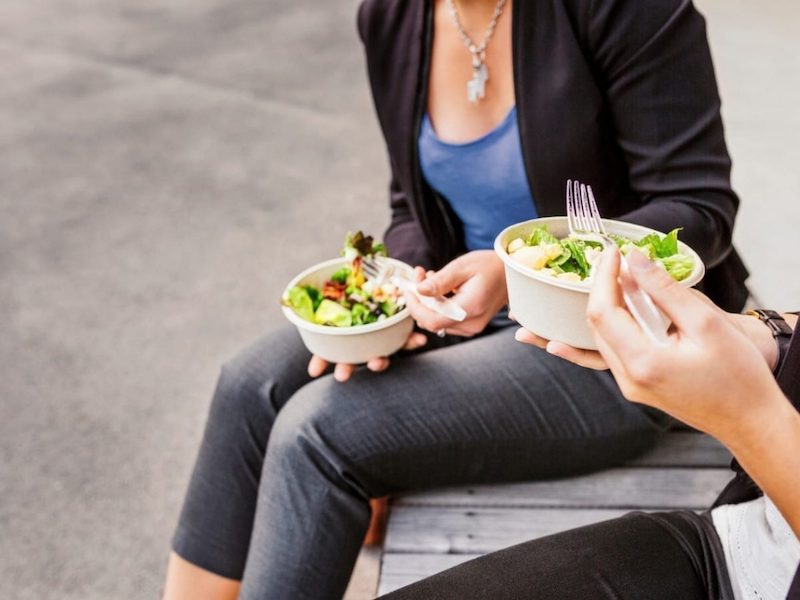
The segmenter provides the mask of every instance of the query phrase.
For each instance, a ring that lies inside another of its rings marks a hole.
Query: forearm
[[[760,412],[759,418],[750,420],[748,430],[745,434],[739,433],[727,440],[721,439],[731,450],[743,468],[775,504],[800,539],[800,494],[796,493],[800,485],[800,415],[776,386],[770,404],[770,410]]]

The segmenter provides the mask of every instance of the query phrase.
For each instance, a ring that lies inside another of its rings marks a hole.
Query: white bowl
[[[404,308],[393,316],[375,323],[348,327],[325,326],[310,322],[297,315],[291,307],[283,306],[283,312],[287,319],[297,327],[302,340],[309,351],[331,363],[362,364],[375,357],[388,356],[402,348],[413,329],[414,323],[408,309]],[[317,264],[301,273],[288,284],[287,290],[295,286],[310,285],[321,288],[334,272],[348,264],[343,258],[337,258]],[[392,259],[384,259],[394,266],[395,270],[412,278],[414,270],[405,263]]]
[[[495,240],[494,249],[504,263],[509,300],[510,311],[521,326],[546,339],[559,341],[578,348],[596,350],[596,345],[585,316],[591,284],[587,281],[581,282],[570,282],[537,272],[512,260],[506,249],[509,242],[518,237],[525,237],[537,226],[546,226],[551,233],[560,239],[567,236],[569,232],[566,217],[548,217],[515,224],[502,231]],[[637,240],[655,231],[645,227],[625,222],[603,219],[607,232]],[[691,256],[695,265],[693,272],[680,283],[683,287],[693,287],[704,277],[705,269],[700,257],[688,246],[679,240],[679,252]]]

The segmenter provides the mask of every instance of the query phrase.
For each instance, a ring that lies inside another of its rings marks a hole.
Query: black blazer
[[[682,239],[698,251],[709,269],[704,289],[721,307],[738,312],[747,298],[747,272],[730,243],[739,200],[729,185],[731,163],[725,144],[718,93],[703,19],[689,0],[517,0],[513,5],[513,63],[517,112],[525,165],[532,194],[539,216],[565,215],[564,190],[568,177],[592,184],[602,214],[666,231],[683,226]],[[390,192],[392,221],[384,239],[393,257],[435,269],[464,251],[462,227],[444,200],[424,183],[417,153],[417,140],[426,100],[432,31],[432,0],[365,0],[358,11],[358,30],[364,44],[373,99],[388,150],[392,173]]]

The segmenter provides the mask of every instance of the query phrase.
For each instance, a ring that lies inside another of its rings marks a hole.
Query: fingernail
[[[551,341],[545,346],[545,350],[550,354],[557,357],[561,358],[563,357],[559,350],[559,344]]]
[[[433,291],[433,287],[431,283],[427,281],[422,281],[424,282],[419,283],[417,287],[417,290],[422,293],[427,294],[431,293]]]
[[[626,255],[627,263],[634,269],[640,271],[648,270],[654,266],[654,263],[649,260],[643,253],[637,250],[633,250]]]
[[[524,330],[525,329],[521,328],[515,332],[514,336],[517,341],[521,341],[521,340],[524,335]]]

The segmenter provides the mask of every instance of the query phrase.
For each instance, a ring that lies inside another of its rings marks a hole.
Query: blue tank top
[[[515,106],[497,127],[482,137],[467,143],[447,143],[437,137],[427,113],[424,115],[418,142],[421,171],[427,183],[447,201],[463,224],[465,241],[468,250],[488,249],[493,247],[495,237],[508,225],[538,217],[528,184],[522,153]]]

